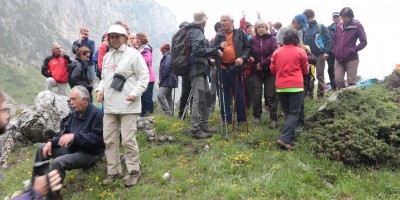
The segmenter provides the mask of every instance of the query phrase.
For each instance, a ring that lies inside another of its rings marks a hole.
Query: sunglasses
[[[123,36],[120,34],[118,35],[111,35],[109,36],[111,40],[112,39],[119,39]]]

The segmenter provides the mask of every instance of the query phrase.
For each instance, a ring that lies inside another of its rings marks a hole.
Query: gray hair
[[[266,27],[267,34],[271,34],[270,33],[269,27],[270,28],[267,21],[262,19],[259,19],[254,25],[254,31],[257,35],[257,28],[262,27],[262,26]]]
[[[221,17],[228,17],[233,23],[234,21],[234,16],[232,14],[229,13],[221,15]]]
[[[78,92],[78,96],[82,99],[86,97],[89,101],[89,96],[90,96],[89,92],[86,87],[79,85],[75,86],[70,90],[72,91],[76,91]]]
[[[52,50],[58,47],[58,46],[62,46],[57,42],[53,42],[52,46]]]

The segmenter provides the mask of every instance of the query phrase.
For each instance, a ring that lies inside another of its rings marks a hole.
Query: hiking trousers
[[[207,78],[208,77],[204,74],[199,74],[192,77],[191,83],[193,98],[192,110],[191,115],[191,132],[195,132],[199,131],[201,127],[208,127],[209,108],[211,104],[211,95]]]
[[[50,77],[46,79],[45,84],[45,90],[53,91],[52,90],[53,87],[58,87],[58,94],[66,96],[67,83],[58,83],[53,79],[55,78]]]
[[[352,86],[356,85],[357,79],[357,73],[359,62],[359,60],[355,60],[340,62],[336,60],[335,63],[335,76],[337,88],[340,89],[345,88],[346,86],[344,79],[345,73],[347,73],[347,86]]]
[[[103,120],[103,135],[105,146],[105,153],[107,161],[107,171],[108,175],[112,175],[121,174],[122,170],[120,160],[120,154],[119,150],[120,144],[120,134],[122,141],[122,145],[125,151],[125,162],[128,173],[135,171],[140,172],[140,165],[139,148],[136,139],[135,135],[137,128],[137,124],[138,114],[111,114],[105,113]]]

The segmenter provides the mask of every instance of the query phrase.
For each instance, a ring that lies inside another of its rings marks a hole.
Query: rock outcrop
[[[20,113],[16,113],[11,120],[5,133],[0,136],[0,164],[2,168],[6,168],[7,164],[6,162],[9,154],[14,147],[16,143],[30,143],[43,142],[52,137],[58,132],[60,131],[60,121],[69,114],[70,110],[67,103],[68,97],[64,96],[60,96],[49,91],[43,91],[37,95],[33,105],[27,108],[23,109]],[[15,108],[14,112],[18,111],[19,108]]]

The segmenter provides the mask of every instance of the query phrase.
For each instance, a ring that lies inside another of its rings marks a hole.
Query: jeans
[[[165,115],[172,116],[173,114],[173,109],[174,111],[173,105],[172,92],[174,88],[170,87],[160,87],[159,90],[158,95],[157,97],[161,107],[165,113]]]
[[[153,98],[153,92],[154,82],[149,82],[146,91],[142,94],[141,101],[142,106],[141,115],[139,116],[143,117],[147,116],[153,113],[154,111],[154,106],[152,96]]]
[[[237,111],[237,122],[246,121],[245,107],[244,98],[244,92],[243,94],[244,89],[243,87],[242,80],[244,83],[244,78],[242,75],[243,72],[236,72],[233,70],[221,70],[222,72],[222,78],[224,94],[224,101],[222,104],[222,97],[221,100],[221,105],[224,105],[224,109],[221,109],[221,116],[224,118],[226,111],[226,122],[231,124],[232,120],[231,99],[232,96],[235,101],[235,110],[233,110],[233,112]]]
[[[303,99],[303,92],[281,92],[283,93],[278,93],[278,94],[281,104],[283,111],[285,114],[285,123],[284,127],[280,136],[280,140],[284,142],[284,143],[288,143],[292,142],[295,138],[295,131],[299,116]]]

